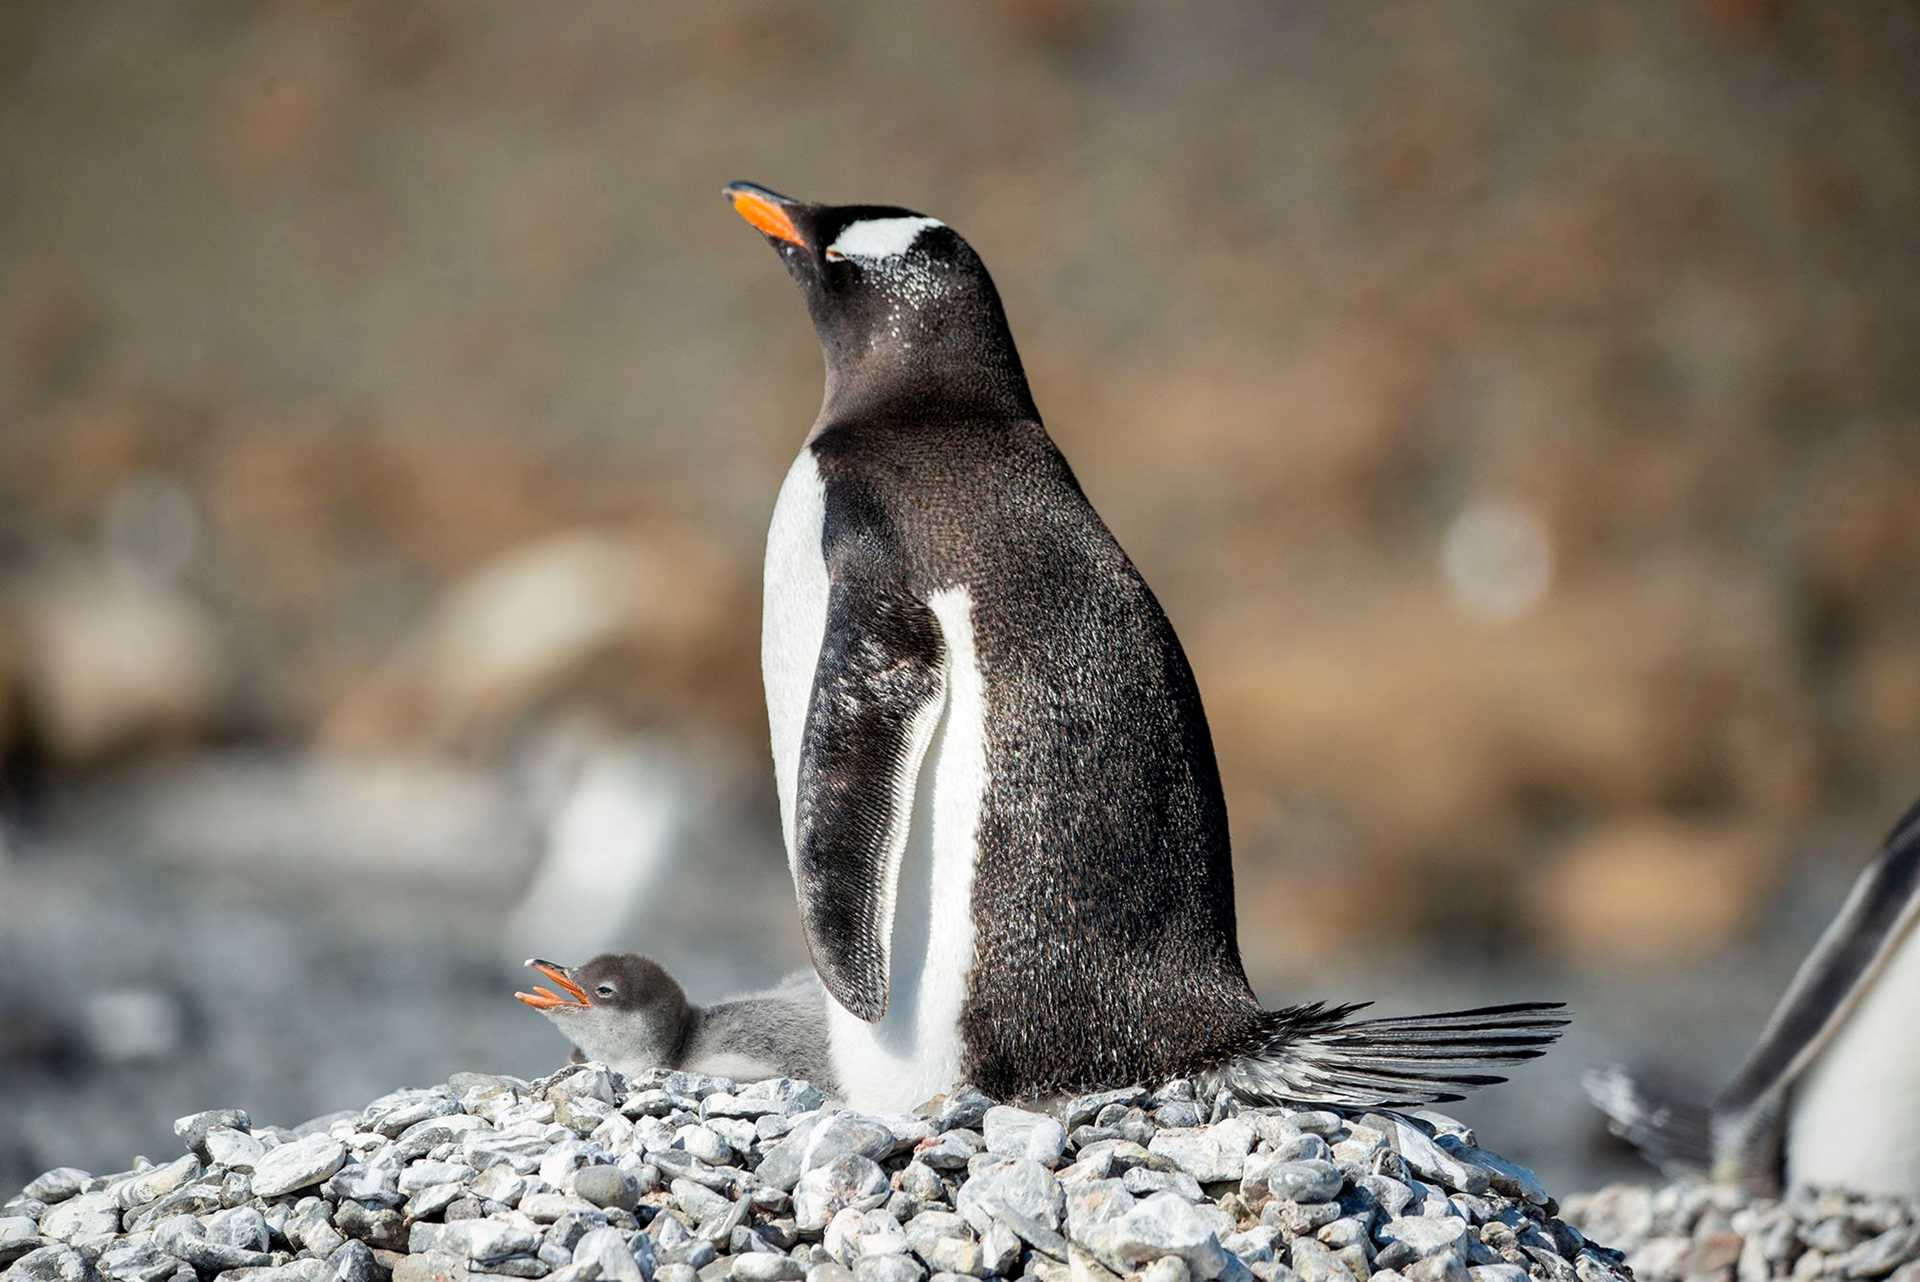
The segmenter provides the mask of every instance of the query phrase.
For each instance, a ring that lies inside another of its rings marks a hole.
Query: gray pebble
[[[852,1276],[855,1282],[922,1282],[928,1276],[925,1266],[911,1256],[901,1255],[864,1256],[852,1265]]]
[[[64,1245],[48,1245],[19,1258],[7,1273],[8,1282],[93,1282],[95,1275],[91,1262],[77,1250]]]
[[[574,1173],[571,1180],[573,1191],[576,1196],[596,1206],[631,1211],[637,1207],[640,1194],[640,1185],[637,1178],[615,1166],[595,1165],[584,1167]]]
[[[254,1206],[242,1206],[221,1211],[205,1220],[205,1234],[208,1240],[248,1251],[265,1252],[270,1249],[270,1231],[267,1218]],[[321,1202],[308,1213],[310,1218],[326,1223],[325,1205]]]
[[[1037,1224],[1049,1231],[1057,1231],[1064,1215],[1065,1193],[1056,1178],[1041,1164],[1026,1158],[993,1159],[968,1178],[956,1195],[955,1209],[977,1233],[984,1234],[996,1218],[1017,1226],[1020,1220]]]
[[[45,1239],[39,1236],[36,1221],[24,1216],[0,1217],[0,1266],[4,1266],[24,1255],[45,1245]]]
[[[756,1253],[739,1257],[734,1262],[731,1276],[738,1282],[798,1282],[808,1276],[808,1271],[799,1262],[780,1254]]]
[[[1185,1171],[1159,1171],[1140,1166],[1128,1169],[1121,1179],[1129,1193],[1142,1196],[1164,1191],[1174,1193],[1190,1201],[1198,1202],[1206,1199],[1198,1179]]]
[[[1836,1261],[1836,1271],[1851,1279],[1867,1279],[1883,1277],[1901,1263],[1920,1255],[1920,1225],[1909,1224],[1891,1228],[1843,1255]]]
[[[349,1162],[342,1166],[327,1179],[324,1186],[326,1195],[336,1201],[348,1199],[379,1205],[395,1206],[406,1199],[399,1186],[399,1169],[390,1159],[375,1162]],[[256,1166],[256,1183],[259,1170]]]
[[[930,1102],[930,1107],[920,1111],[932,1121],[937,1132],[960,1129],[976,1129],[981,1125],[986,1112],[997,1103],[974,1087],[963,1086]]]
[[[466,1282],[468,1271],[466,1260],[460,1256],[437,1252],[407,1256],[394,1263],[391,1274],[392,1282]]]
[[[1266,1175],[1266,1183],[1272,1196],[1300,1202],[1319,1202],[1331,1200],[1339,1194],[1344,1182],[1341,1172],[1328,1161],[1310,1160],[1283,1162],[1271,1168]]]
[[[1186,1130],[1165,1130],[1154,1136],[1148,1146],[1151,1153],[1164,1157],[1197,1181],[1203,1183],[1240,1179],[1254,1137],[1251,1128],[1237,1121],[1228,1121],[1209,1127]]]
[[[934,1240],[921,1254],[928,1267],[935,1272],[978,1276],[984,1271],[985,1263],[984,1253],[978,1241],[959,1237],[941,1237]]]
[[[876,1162],[891,1156],[897,1143],[891,1129],[879,1122],[855,1113],[843,1112],[828,1117],[811,1131],[802,1163],[803,1171],[825,1166],[848,1154],[856,1154]]]
[[[976,1132],[965,1130],[953,1130],[942,1133],[934,1143],[918,1150],[916,1159],[935,1170],[954,1171],[966,1169],[973,1157],[986,1150],[984,1138]]]
[[[332,1176],[344,1163],[347,1154],[344,1144],[328,1135],[318,1134],[299,1139],[272,1149],[256,1163],[252,1181],[253,1192],[260,1197],[275,1197],[300,1189],[320,1184]]]
[[[1062,1111],[1062,1122],[1068,1129],[1072,1130],[1091,1122],[1107,1107],[1116,1107],[1123,1110],[1138,1103],[1145,1096],[1139,1089],[1126,1088],[1075,1097],[1068,1102]]]
[[[1318,1135],[1302,1132],[1273,1145],[1273,1154],[1276,1160],[1283,1162],[1306,1160],[1332,1161],[1335,1155],[1325,1139]],[[1386,1141],[1382,1136],[1382,1145]]]
[[[825,1166],[815,1167],[804,1174],[794,1192],[795,1218],[801,1230],[823,1230],[834,1214],[845,1208],[870,1209],[883,1205],[891,1191],[888,1179],[877,1163],[857,1153],[847,1153]]]
[[[58,1167],[44,1172],[29,1182],[22,1191],[25,1196],[50,1205],[67,1200],[81,1193],[91,1177],[88,1172],[72,1167]],[[178,1135],[179,1123],[175,1123]]]
[[[931,1203],[943,1201],[947,1198],[946,1186],[937,1172],[923,1162],[916,1160],[907,1164],[899,1173],[898,1180],[900,1189],[914,1197],[924,1206]]]
[[[1167,1128],[1189,1128],[1196,1127],[1206,1120],[1206,1115],[1199,1104],[1193,1101],[1176,1101],[1162,1105],[1154,1110],[1152,1116],[1159,1126]]]
[[[1377,1230],[1377,1238],[1383,1244],[1401,1243],[1410,1248],[1415,1259],[1424,1259],[1443,1251],[1463,1255],[1469,1227],[1465,1220],[1449,1217],[1408,1216],[1388,1221]]]
[[[152,1167],[122,1184],[118,1195],[122,1206],[129,1209],[149,1203],[173,1193],[202,1173],[202,1162],[196,1155],[188,1154],[164,1165]]]
[[[836,1262],[827,1262],[810,1266],[805,1276],[807,1282],[853,1282],[853,1273],[849,1268]]]
[[[327,1257],[331,1282],[376,1282],[376,1263],[370,1248],[360,1241],[345,1241]]]
[[[204,1160],[213,1160],[203,1146],[206,1137],[213,1129],[230,1129],[246,1132],[252,1129],[251,1119],[244,1109],[212,1109],[191,1114],[175,1119],[172,1132],[186,1143],[188,1150]]]
[[[1467,1267],[1457,1253],[1445,1252],[1419,1260],[1402,1270],[1409,1282],[1471,1282]]]
[[[406,1241],[406,1228],[402,1217],[396,1209],[372,1206],[348,1199],[339,1203],[333,1215],[334,1225],[347,1237],[363,1241],[372,1247],[384,1249],[403,1249]],[[460,1203],[456,1201],[448,1204],[444,1214],[447,1220],[455,1219],[454,1208]]]
[[[390,1139],[396,1138],[419,1122],[446,1116],[460,1111],[460,1105],[450,1088],[439,1087],[424,1089],[405,1089],[389,1093],[367,1106],[360,1118],[360,1128],[380,1134]]]
[[[730,1200],[689,1179],[680,1178],[672,1181],[670,1187],[675,1203],[683,1208],[697,1221],[707,1221],[727,1214],[733,1208]]]
[[[121,1207],[113,1194],[102,1191],[77,1194],[50,1206],[38,1223],[39,1236],[58,1242],[68,1242],[115,1234],[121,1231]]]
[[[245,1131],[236,1128],[223,1126],[208,1130],[199,1147],[210,1164],[222,1165],[232,1169],[252,1172],[267,1151],[266,1146],[257,1138]]]
[[[116,1242],[100,1254],[96,1266],[102,1276],[115,1282],[163,1282],[171,1277],[181,1262],[152,1238]]]
[[[1527,1282],[1528,1275],[1526,1270],[1517,1265],[1506,1263],[1469,1267],[1468,1272],[1471,1282]]]
[[[609,1227],[588,1231],[573,1248],[573,1260],[578,1265],[590,1265],[596,1267],[603,1282],[645,1282],[641,1261],[637,1258],[627,1237],[617,1229]]]
[[[987,1150],[1001,1156],[1029,1158],[1051,1168],[1059,1163],[1067,1143],[1066,1129],[1058,1120],[1047,1115],[1005,1105],[996,1105],[986,1111],[981,1125]]]
[[[1220,1243],[1214,1222],[1195,1206],[1173,1194],[1163,1193],[1144,1199],[1118,1218],[1097,1220],[1088,1226],[1081,1239],[1092,1255],[1109,1268],[1122,1273],[1138,1271],[1156,1258],[1171,1254],[1182,1258],[1194,1278],[1204,1281],[1218,1277],[1226,1270],[1228,1258]]]
[[[48,1207],[46,1202],[21,1194],[0,1203],[0,1216],[27,1218],[37,1223]]]
[[[1311,1237],[1299,1237],[1290,1242],[1288,1263],[1303,1282],[1354,1282],[1354,1275],[1344,1262],[1336,1256],[1333,1250]]]
[[[1288,1236],[1317,1235],[1319,1231],[1334,1224],[1341,1216],[1341,1205],[1334,1202],[1315,1202],[1301,1203],[1286,1199],[1275,1199],[1266,1203],[1261,1212],[1261,1223],[1281,1228]]]
[[[868,1256],[905,1254],[908,1250],[907,1235],[897,1221],[883,1211],[846,1208],[835,1214],[825,1231],[822,1245],[834,1259],[850,1266],[860,1259]]]

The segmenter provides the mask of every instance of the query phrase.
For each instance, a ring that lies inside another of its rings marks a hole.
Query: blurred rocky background
[[[229,1103],[285,1124],[459,1069],[546,1070],[565,1047],[509,997],[520,957],[650,948],[705,998],[803,962],[777,837],[757,668],[758,568],[771,499],[818,401],[818,353],[790,283],[717,195],[735,177],[820,199],[897,201],[954,222],[994,267],[1051,429],[1181,629],[1207,697],[1236,826],[1243,951],[1269,999],[1378,997],[1386,1008],[1566,995],[1580,1018],[1558,1054],[1465,1110],[1492,1144],[1569,1189],[1635,1167],[1596,1141],[1574,1079],[1601,1059],[1663,1063],[1711,1082],[1729,1071],[1884,828],[1920,787],[1919,8],[1806,0],[1358,5],[1015,2],[957,6],[102,3],[20,0],[0,8],[0,1089],[0,1190],[55,1162],[117,1170],[128,1151],[172,1152],[171,1117]]]

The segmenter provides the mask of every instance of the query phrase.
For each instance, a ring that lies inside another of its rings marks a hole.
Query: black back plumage
[[[988,789],[982,801],[973,889],[976,957],[963,1023],[974,1080],[990,1091],[1028,1092],[1109,1080],[1153,1080],[1244,1048],[1260,1017],[1237,948],[1225,805],[1199,693],[1179,642],[1152,593],[1092,508],[1038,420],[878,420],[827,421],[811,445],[826,486],[827,549],[877,545],[906,597],[923,600],[958,583],[972,598],[974,645],[985,688]],[[1059,1080],[1034,1080],[1049,1065]]]

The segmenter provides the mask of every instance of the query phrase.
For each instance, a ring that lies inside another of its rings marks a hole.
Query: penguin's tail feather
[[[1591,1102],[1605,1115],[1609,1132],[1633,1145],[1644,1157],[1670,1178],[1701,1174],[1713,1167],[1712,1113],[1708,1105],[1652,1091],[1625,1068],[1616,1064],[1586,1072],[1581,1083]]]
[[[1318,1002],[1264,1013],[1264,1046],[1225,1065],[1224,1084],[1241,1098],[1254,1103],[1300,1103],[1350,1109],[1410,1108],[1459,1100],[1466,1091],[1507,1080],[1483,1069],[1518,1064],[1542,1055],[1569,1022],[1559,1002],[1517,1003],[1407,1017],[1351,1019],[1369,1003],[1331,1006]]]

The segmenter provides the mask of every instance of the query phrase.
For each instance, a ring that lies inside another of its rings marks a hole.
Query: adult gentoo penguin
[[[1561,1024],[1541,1002],[1402,1019],[1351,1021],[1355,1006],[1261,1009],[1238,956],[1226,810],[1198,689],[1171,624],[1043,429],[993,281],[973,248],[942,222],[898,207],[812,205],[742,182],[725,189],[734,210],[765,236],[802,290],[826,359],[825,400],[777,498],[766,555],[762,658],[784,835],[810,953],[828,992],[833,1063],[846,1100],[857,1108],[908,1108],[964,1080],[1004,1099],[1194,1076],[1255,1098],[1371,1107],[1434,1102],[1500,1079],[1481,1070],[1538,1056]]]
[[[803,971],[766,990],[743,994],[702,1008],[689,1003],[681,985],[657,962],[644,955],[607,953],[572,969],[543,959],[529,959],[525,965],[540,972],[561,991],[539,986],[514,996],[549,1018],[575,1046],[574,1058],[595,1060],[630,1075],[657,1067],[688,1070],[745,1081],[781,1076],[804,1078],[830,1092],[835,1089],[827,1050],[825,1000],[816,976]]]
[[[1902,816],[1796,974],[1751,1052],[1728,1084],[1707,1104],[1658,1098],[1618,1067],[1588,1075],[1587,1090],[1615,1129],[1670,1173],[1702,1172],[1768,1197],[1796,1184],[1920,1198],[1920,805],[1919,801]]]

